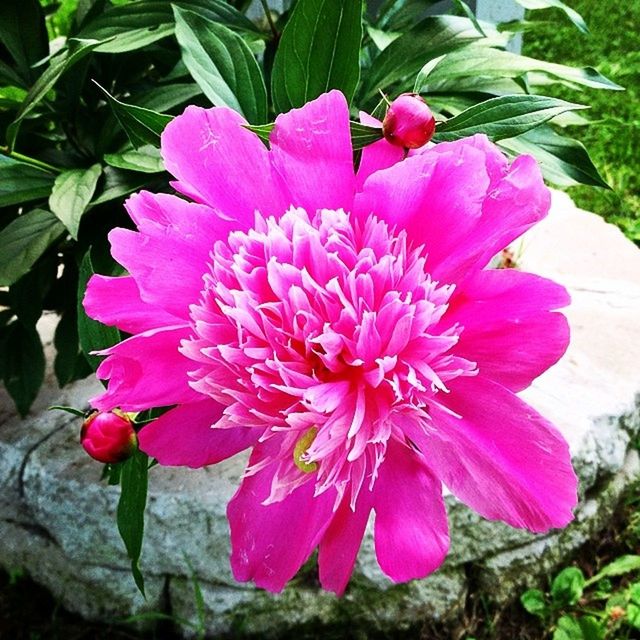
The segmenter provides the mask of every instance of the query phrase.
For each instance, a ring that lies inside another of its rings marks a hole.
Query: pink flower
[[[401,95],[392,102],[388,109],[383,122],[383,131],[385,139],[393,145],[411,149],[417,149],[430,141],[434,134],[436,125],[435,118],[423,98],[417,94],[406,93]]]
[[[102,412],[94,412],[87,417],[83,423],[81,431],[81,443],[86,452],[95,460],[105,463],[116,463],[125,460],[131,456],[137,447],[137,437],[130,419],[119,410]]]
[[[279,592],[318,546],[320,580],[324,588],[342,593],[347,585],[371,510],[375,512],[375,546],[380,567],[394,582],[424,577],[441,565],[450,544],[441,484],[484,517],[540,532],[569,523],[576,500],[576,483],[566,442],[551,424],[515,395],[562,356],[569,340],[566,318],[553,311],[568,304],[566,289],[546,279],[519,271],[484,269],[494,255],[547,214],[550,198],[534,159],[523,155],[511,163],[483,136],[433,146],[402,160],[404,152],[383,140],[364,149],[359,169],[354,175],[347,102],[336,90],[277,118],[268,150],[231,109],[190,107],[164,130],[161,149],[176,190],[192,199],[143,192],[131,197],[126,206],[139,231],[116,229],[110,234],[113,255],[130,273],[119,278],[93,276],[83,303],[91,316],[134,335],[106,351],[97,375],[109,379],[108,390],[92,400],[95,407],[135,411],[157,406],[177,405],[140,432],[140,447],[164,465],[204,466],[251,447],[250,464],[229,508],[234,576]]]

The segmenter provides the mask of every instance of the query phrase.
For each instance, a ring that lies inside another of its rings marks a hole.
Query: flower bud
[[[392,144],[410,149],[418,148],[426,144],[433,136],[436,124],[434,116],[424,100],[418,94],[406,93],[396,98],[389,107],[383,122],[383,134],[386,140]]]
[[[104,463],[115,463],[123,461],[132,455],[137,446],[137,437],[131,420],[123,413],[117,410],[107,412],[93,412],[84,421],[81,431],[81,444],[88,454],[94,459]]]

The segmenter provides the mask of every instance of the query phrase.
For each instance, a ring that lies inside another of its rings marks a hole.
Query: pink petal
[[[174,326],[152,330],[134,336],[97,354],[108,356],[100,365],[96,373],[100,379],[109,379],[108,389],[100,395],[91,399],[91,405],[100,410],[107,410],[118,407],[126,411],[138,411],[153,407],[158,407],[193,402],[203,397],[190,388],[188,374],[194,367],[194,363],[181,354],[178,349],[181,341],[190,335],[190,327],[186,326]]]
[[[230,232],[235,229],[235,223],[223,219],[210,207],[194,204],[171,195],[142,192],[129,198],[125,205],[131,216],[140,229],[140,233],[117,228],[109,233],[113,257],[128,270],[135,280],[142,300],[183,319],[189,319],[189,306],[199,300],[203,284],[203,275],[209,270],[210,254],[214,244],[219,239],[226,240]],[[171,287],[171,295],[166,294],[169,283],[180,283]]]
[[[140,231],[152,236],[162,236],[166,231],[170,230],[200,246],[206,246],[209,252],[216,240],[226,240],[230,232],[238,229],[237,223],[233,220],[224,216],[218,211],[208,206],[193,203],[172,195],[159,193],[155,194],[146,191],[142,191],[129,197],[125,204],[126,209]]]
[[[440,481],[429,471],[417,452],[390,439],[386,457],[380,468],[380,474],[374,489],[374,507],[376,514],[374,533],[377,559],[383,572],[396,582],[425,577],[437,569],[443,562],[449,547],[448,525]]]
[[[364,184],[363,191],[356,196],[355,213],[363,220],[372,214],[394,226],[407,231],[408,237],[413,246],[425,245],[429,256],[429,268],[450,253],[456,246],[460,238],[474,228],[482,214],[482,206],[489,183],[483,153],[471,144],[458,144],[439,154],[432,150],[409,158],[386,169],[372,173]]]
[[[238,228],[247,229],[253,224],[255,210],[260,211],[264,215],[280,215],[287,209],[290,199],[282,194],[287,192],[273,173],[266,147],[255,134],[243,127],[246,122],[238,113],[225,107],[206,109],[190,105],[182,114],[166,126],[161,138],[162,154],[167,170],[177,178],[176,188],[197,200],[221,211],[225,217],[236,220]]]
[[[236,579],[243,582],[253,580],[257,586],[273,592],[280,592],[308,558],[322,536],[331,519],[335,493],[332,489],[314,498],[314,479],[311,475],[308,482],[297,488],[280,502],[271,503],[267,507],[262,504],[270,494],[273,475],[278,464],[274,463],[253,475],[245,477],[227,509],[231,532],[231,566]],[[258,463],[262,458],[261,445],[256,445],[250,460],[250,466]]]
[[[512,164],[509,170],[487,195],[482,207],[482,216],[473,230],[460,238],[455,250],[448,255],[439,257],[438,264],[432,264],[433,277],[454,281],[467,275],[472,269],[485,266],[493,256],[546,216],[550,207],[551,199],[549,190],[544,184],[538,163],[530,156],[519,156]]]
[[[400,147],[391,144],[384,139],[378,141],[363,148],[360,162],[357,174],[357,190],[361,191],[365,180],[372,174],[379,170],[388,168],[401,161],[404,157],[404,150]],[[360,112],[360,123],[370,126],[382,127],[382,123],[365,112]]]
[[[435,145],[392,166],[374,173],[365,181],[362,192],[357,195],[354,210],[361,220],[373,214],[407,232],[410,241],[415,247],[424,244],[429,255],[428,267],[435,280],[443,282],[460,281],[488,263],[494,255],[546,215],[550,204],[550,195],[542,180],[541,173],[534,159],[528,156],[519,156],[509,168],[500,152],[481,135],[467,139]]]
[[[569,343],[569,329],[567,321],[563,315],[549,311],[567,305],[570,301],[568,293],[564,287],[542,277],[509,269],[480,271],[472,278],[466,280],[459,294],[455,296],[443,322],[443,329],[458,322],[464,327],[455,353],[477,363],[481,373],[515,392],[522,390],[562,357]]]
[[[197,402],[178,406],[144,427],[138,434],[140,447],[145,453],[157,459],[160,464],[169,466],[184,465],[194,469],[219,462],[253,445],[261,434],[260,430],[241,427],[222,428],[214,426],[222,417],[224,407],[210,398]]]
[[[273,165],[282,177],[292,195],[290,204],[301,207],[312,214],[319,209],[338,209],[351,210],[355,189],[355,178],[353,166],[353,156],[350,134],[348,105],[342,93],[334,90],[319,97],[300,108],[278,116],[270,138]]]
[[[335,592],[338,596],[343,595],[353,570],[372,507],[372,496],[367,487],[362,487],[358,496],[355,511],[350,508],[350,497],[344,497],[320,543],[318,559],[320,583],[324,589]]]
[[[180,321],[177,317],[159,308],[141,301],[139,289],[131,276],[117,277],[109,277],[95,274],[88,283],[83,302],[87,315],[109,326],[115,326],[125,332],[134,334],[168,325],[174,325]]]
[[[450,383],[451,392],[446,399],[446,408],[462,416],[458,418],[434,404],[429,409],[433,422],[423,440],[417,443],[424,452],[429,465],[437,475],[457,497],[487,519],[504,521],[512,526],[525,528],[535,532],[545,532],[554,527],[565,527],[573,518],[572,510],[577,502],[577,479],[572,467],[567,443],[551,423],[507,389],[481,375],[473,378],[459,378]]]

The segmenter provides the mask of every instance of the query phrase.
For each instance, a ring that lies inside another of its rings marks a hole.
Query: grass
[[[579,66],[592,66],[627,89],[620,92],[589,90],[582,94],[568,89],[557,92],[556,96],[591,105],[590,118],[593,123],[584,127],[574,127],[570,133],[586,146],[599,170],[613,191],[588,187],[572,187],[567,191],[580,207],[600,214],[607,220],[618,225],[631,238],[640,244],[640,103],[640,51],[638,45],[638,26],[640,22],[640,2],[603,2],[599,0],[569,0],[568,4],[582,14],[591,30],[591,35],[583,35],[555,10],[530,12],[536,27],[525,34],[523,54],[555,62]]]

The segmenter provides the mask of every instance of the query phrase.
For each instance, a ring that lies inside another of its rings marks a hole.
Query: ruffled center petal
[[[194,362],[191,388],[228,406],[225,413],[236,425],[267,428],[263,439],[277,438],[277,452],[248,469],[253,474],[272,462],[278,462],[267,503],[280,501],[314,475],[316,496],[334,486],[340,499],[347,491],[352,508],[365,481],[373,486],[390,438],[407,442],[402,427],[409,412],[419,420],[428,418],[429,399],[446,391],[449,380],[477,373],[475,363],[452,353],[463,328],[457,324],[440,333],[434,331],[446,310],[454,287],[433,281],[425,268],[426,256],[422,247],[409,249],[404,230],[396,234],[374,216],[359,224],[342,210],[321,210],[312,216],[302,209],[292,209],[279,219],[257,216],[252,230],[232,232],[227,241],[215,243],[201,298],[190,310],[194,337],[183,342],[180,351]]]

